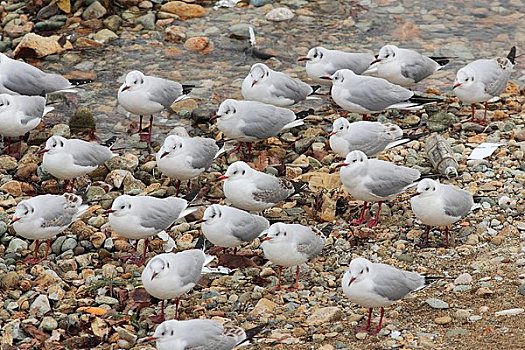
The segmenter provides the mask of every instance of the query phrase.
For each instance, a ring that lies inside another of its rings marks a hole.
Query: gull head
[[[331,76],[330,77],[330,81],[331,79],[333,85],[340,84],[344,83],[347,80],[349,80],[356,75],[354,72],[348,69],[342,69],[337,71]]]
[[[238,103],[239,102],[233,99],[227,99],[221,103],[218,110],[216,114],[218,118],[228,119],[235,116],[237,112]]]
[[[338,164],[343,167],[354,167],[362,165],[367,164],[368,158],[364,152],[358,150],[354,150],[356,151],[349,152],[346,157],[343,163]]]
[[[174,156],[177,152],[182,150],[183,146],[183,138],[179,136],[175,135],[169,135],[165,140],[162,146],[157,154],[158,159],[161,159],[168,156]]]
[[[469,69],[463,68],[457,72],[456,78],[454,82],[453,88],[454,90],[458,88],[464,88],[468,89],[475,81],[474,72]]]
[[[13,99],[11,95],[7,94],[0,94],[0,113],[6,111],[11,108],[11,107],[13,103]]]
[[[264,243],[269,242],[273,243],[277,243],[287,239],[288,235],[286,224],[278,222],[273,224],[268,228],[266,236],[262,239]]]
[[[438,189],[438,183],[435,181],[431,179],[424,179],[419,182],[417,186],[416,195],[426,196],[430,196],[435,193]]]
[[[151,280],[162,277],[167,273],[168,273],[170,266],[169,262],[164,259],[163,257],[159,256],[158,256],[154,258],[148,263],[146,268],[150,269],[152,273],[151,276]]]
[[[310,49],[308,53],[305,57],[301,57],[297,60],[302,61],[306,61],[308,65],[309,64],[314,64],[320,62],[323,58],[327,52],[328,50],[322,47],[313,47],[315,48]]]
[[[263,81],[267,78],[268,78],[270,73],[270,69],[269,67],[262,63],[257,63],[252,66],[249,74],[252,78],[252,82],[251,86],[253,87],[256,83]]]
[[[204,224],[211,225],[220,220],[222,216],[220,205],[214,204],[213,204],[206,209],[204,213],[202,221]]]
[[[35,208],[28,199],[20,202],[17,206],[15,210],[15,212],[12,218],[11,223],[15,224],[17,222],[23,223],[24,222],[28,222],[35,219]]]
[[[247,178],[253,173],[253,169],[246,163],[242,161],[238,161],[233,163],[228,167],[228,168],[225,174],[219,178],[223,180],[229,179],[227,180],[232,180],[243,179]]]
[[[144,82],[144,77],[145,77],[143,73],[139,71],[130,71],[126,76],[124,84],[120,87],[120,92],[123,92],[127,90],[133,91],[141,86]]]
[[[158,343],[156,344],[169,342],[169,344],[165,344],[166,348],[175,349],[183,349],[187,347],[183,339],[181,338],[182,334],[180,334],[177,320],[167,320],[160,324],[156,329],[154,333],[153,337],[148,338],[148,341],[155,341]]]
[[[67,139],[63,137],[59,136],[52,136],[46,141],[45,148],[40,152],[45,153],[47,153],[52,154],[57,153],[64,149]]]
[[[329,136],[340,134],[349,129],[350,125],[349,121],[345,118],[341,117],[341,118],[336,119],[333,124],[331,134],[330,132]]]
[[[392,61],[395,60],[396,55],[398,51],[399,50],[397,46],[393,45],[384,45],[380,50],[378,56],[376,60],[372,62],[372,64],[377,63],[387,63]]]
[[[115,199],[112,205],[111,209],[107,210],[106,212],[116,216],[121,217],[127,215],[132,209],[132,207],[129,195],[121,195]]]
[[[364,258],[356,258],[351,261],[348,271],[345,274],[342,281],[343,287],[349,286],[353,283],[361,281],[367,277],[370,272],[372,264],[370,261]]]

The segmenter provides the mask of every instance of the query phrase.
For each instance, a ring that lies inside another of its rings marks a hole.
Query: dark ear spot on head
[[[369,267],[366,267],[366,271],[369,272]]]

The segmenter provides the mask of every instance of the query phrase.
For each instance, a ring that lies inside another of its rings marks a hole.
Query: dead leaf
[[[106,322],[102,319],[98,317],[96,317],[91,323],[91,328],[93,332],[93,334],[100,338],[105,339],[107,336],[109,332],[109,328]]]
[[[99,307],[79,307],[77,310],[77,312],[83,312],[98,316],[102,316],[106,314],[107,312],[107,310]]]
[[[243,268],[250,267],[257,267],[257,265],[250,259],[246,257],[241,255],[225,254],[220,254],[217,256],[218,260],[218,265],[221,266],[227,267],[231,269]]]
[[[68,14],[71,12],[71,5],[70,0],[57,0],[56,3],[57,7],[64,12]]]

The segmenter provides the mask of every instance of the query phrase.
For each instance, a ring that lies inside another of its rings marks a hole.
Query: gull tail
[[[299,120],[295,120],[285,125],[281,130],[284,130],[291,129],[291,128],[299,126],[304,125],[304,121],[301,119],[297,119]]]
[[[53,111],[56,108],[47,106],[44,109],[44,111],[42,117],[46,116],[49,112]]]
[[[245,330],[245,333],[246,337],[235,346],[248,345],[253,338],[260,333],[266,329],[267,325],[268,324],[264,324]]]
[[[184,199],[189,203],[190,203],[196,199],[201,189],[200,188],[198,189],[192,190],[190,193],[186,194],[187,195],[182,198]]]
[[[321,87],[321,85],[311,85],[312,91],[310,94],[311,95],[316,94],[317,90],[319,90]]]
[[[76,86],[87,84],[93,82],[93,80],[91,79],[69,79],[69,83],[70,81],[71,85]],[[63,91],[68,91],[66,90],[60,90]]]
[[[183,91],[182,89],[184,95],[189,94],[192,90],[192,89],[196,87],[195,85],[187,85],[183,84],[182,87]]]
[[[214,159],[216,159],[226,152],[225,147],[226,140],[224,139],[219,139],[221,140],[217,140],[216,143],[219,148],[219,149],[216,154],[215,153]]]
[[[430,58],[440,65],[440,69],[449,63],[453,59],[457,57],[440,57],[432,56],[428,58]]]
[[[402,145],[411,141],[410,139],[406,138],[398,140],[397,140],[390,143],[385,147],[385,149],[389,149]]]
[[[308,110],[297,112],[295,114],[298,119],[303,119],[310,115],[313,115],[315,112],[316,111],[312,108],[311,108]]]
[[[515,64],[516,54],[516,48],[514,45],[510,50],[509,55],[508,53],[507,58],[513,65]]]
[[[299,181],[291,181],[292,185],[294,188],[294,192],[290,197],[294,195],[298,194],[302,192],[308,187],[308,183],[307,182]]]

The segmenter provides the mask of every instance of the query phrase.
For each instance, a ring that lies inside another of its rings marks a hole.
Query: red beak
[[[326,80],[331,80],[333,79],[329,76],[322,76],[319,78]]]
[[[377,59],[373,61],[369,64],[372,65],[374,64],[382,61],[382,59]]]
[[[115,212],[116,211],[112,209],[108,209],[104,211],[104,214],[110,214]]]
[[[336,131],[333,131],[329,133],[329,136],[332,136],[336,134]]]
[[[251,85],[252,88],[257,82],[258,81],[254,80]]]
[[[11,224],[16,222],[20,220],[20,218],[18,217],[13,217],[11,221]]]
[[[310,61],[311,59],[305,56],[301,57],[300,57],[296,60],[299,61]]]
[[[157,338],[152,336],[144,338],[140,340],[139,339],[139,343],[147,343],[152,342],[157,340]]]
[[[160,159],[164,158],[165,156],[169,155],[169,152],[164,152],[160,157]]]
[[[453,85],[453,89],[454,89],[461,86],[463,84],[459,83],[457,83]]]
[[[336,164],[336,168],[343,167],[343,166],[347,166],[350,164],[343,162],[339,163],[337,166]]]
[[[356,278],[354,277],[352,277],[349,282],[348,285],[349,286],[354,282]]]
[[[214,115],[210,117],[210,121],[212,121],[220,117],[219,115]]]
[[[272,238],[273,237],[266,236],[261,239],[262,242],[266,241],[270,241]]]
[[[46,149],[43,149],[38,152],[36,153],[40,155],[48,152],[50,150]]]
[[[200,219],[202,220],[199,220],[193,223],[198,224],[205,222],[207,221],[204,219]]]
[[[223,175],[222,175],[218,177],[218,180],[225,180],[229,178],[229,176]]]

